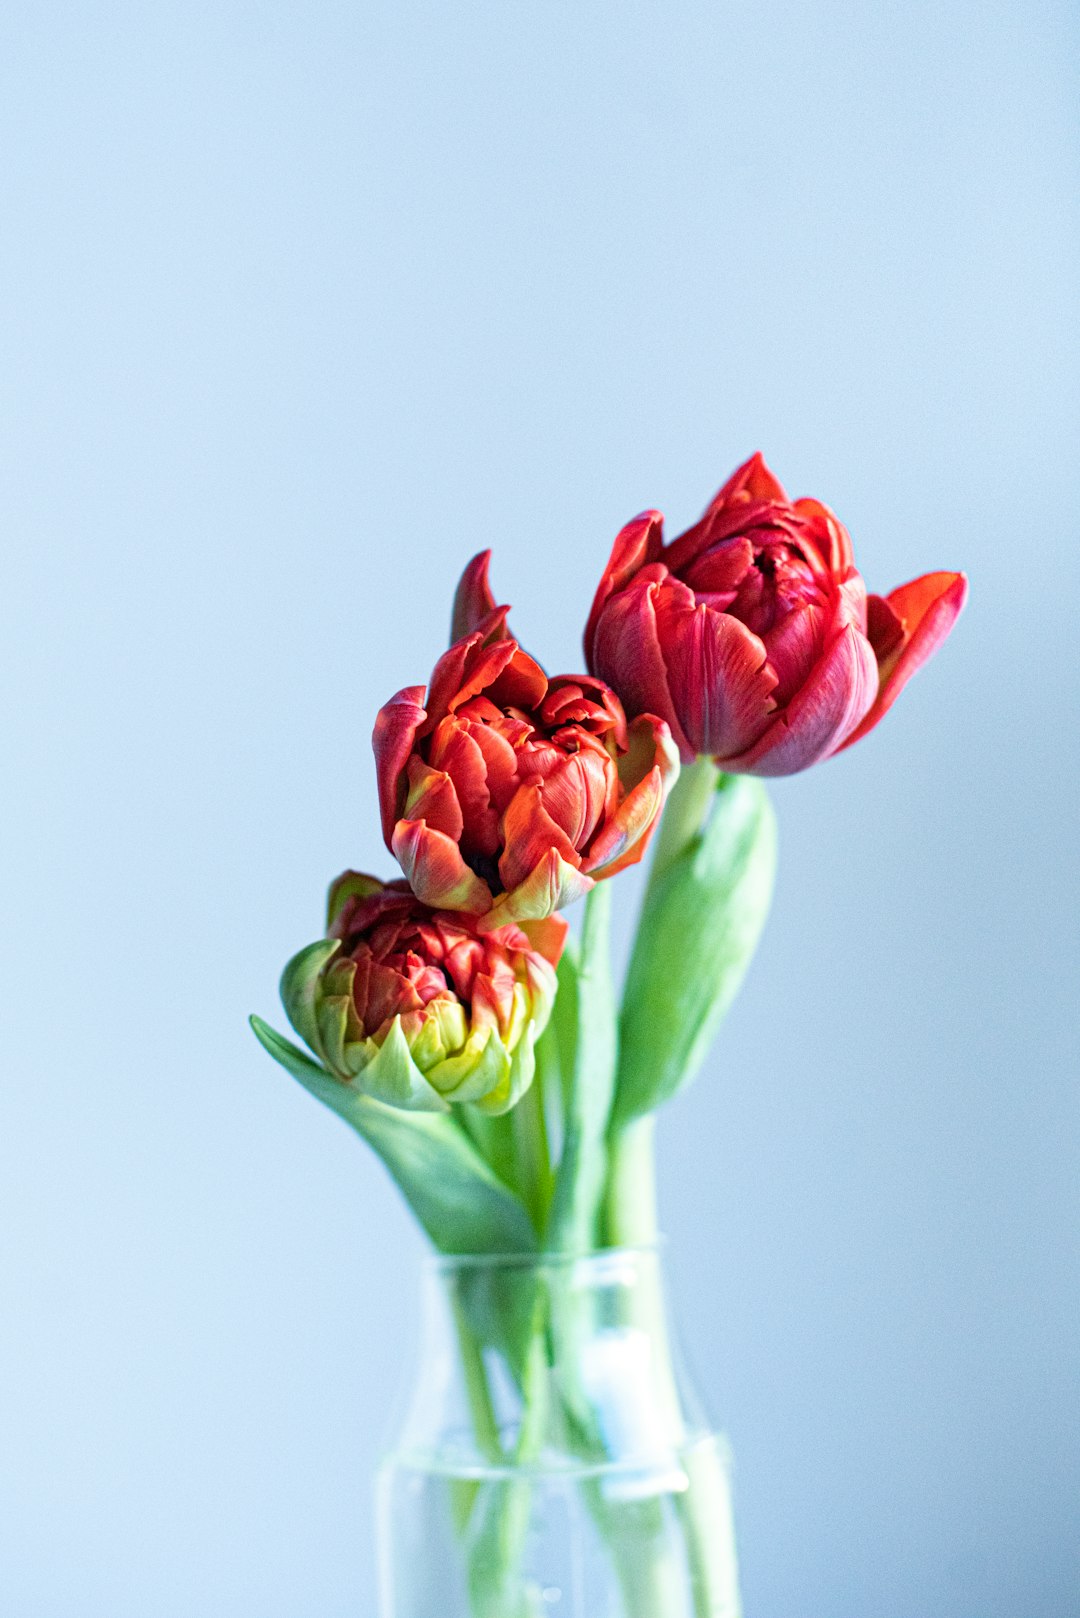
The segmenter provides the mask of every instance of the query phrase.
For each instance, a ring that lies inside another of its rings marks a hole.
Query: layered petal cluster
[[[300,952],[286,967],[280,991],[292,1026],[336,1079],[378,1100],[406,1110],[447,1111],[452,1103],[470,1102],[492,1115],[508,1110],[533,1081],[535,1042],[546,1024],[556,991],[555,969],[565,940],[566,923],[555,916],[524,931],[512,923],[480,935],[470,917],[432,911],[401,882],[386,884],[360,873],[347,872],[330,889],[328,937]]]
[[[809,498],[792,502],[758,453],[737,470],[693,528],[665,546],[660,512],[645,512],[620,532],[593,603],[585,635],[587,666],[616,690],[630,716],[646,711],[666,719],[684,761],[711,755],[727,772],[774,776],[794,773],[833,754],[868,732],[889,708],[907,681],[945,639],[964,603],[967,585],[962,573],[929,573],[883,597],[868,595],[844,527],[827,507]]]
[[[550,915],[641,857],[679,763],[667,724],[643,709],[629,726],[619,700],[604,682],[586,675],[550,678],[506,631],[507,608],[493,608],[486,583],[486,554],[470,564],[458,593],[454,623],[461,636],[438,662],[428,685],[399,691],[378,714],[373,737],[384,835],[416,895],[431,907],[478,916],[481,930]]]

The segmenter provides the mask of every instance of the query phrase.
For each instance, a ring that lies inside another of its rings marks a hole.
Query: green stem
[[[739,1618],[740,1612],[727,1469],[715,1441],[706,1441],[683,1450],[681,1457],[690,1485],[677,1499],[693,1590],[695,1618]],[[655,1115],[647,1114],[610,1130],[608,1145],[609,1166],[605,1202],[605,1237],[612,1246],[646,1245],[658,1240],[658,1224],[655,1155]],[[723,775],[711,760],[699,759],[683,771],[668,801],[658,833],[643,908],[662,876],[702,830],[711,811]],[[658,1388],[675,1431],[682,1421],[662,1297],[659,1292],[642,1297],[640,1323],[650,1334],[658,1371]],[[668,1580],[672,1571],[661,1562],[637,1568],[633,1555],[618,1558],[629,1604],[631,1612],[663,1618],[666,1608],[662,1585],[651,1591],[652,1579]]]
[[[576,1046],[566,1101],[563,1143],[545,1244],[549,1251],[584,1252],[596,1247],[607,1172],[605,1145],[613,1093],[617,1038],[610,960],[611,883],[600,882],[590,891],[585,902],[577,982]]]
[[[605,1235],[608,1245],[616,1247],[649,1245],[658,1238],[658,1224],[655,1155],[655,1116],[645,1115],[613,1134],[609,1142],[609,1172],[605,1210]]]
[[[485,1459],[494,1464],[501,1464],[505,1459],[497,1420],[482,1354],[459,1301],[455,1296],[453,1303],[453,1311],[470,1413],[478,1446]]]
[[[534,1081],[509,1114],[513,1138],[515,1171],[514,1186],[531,1215],[539,1233],[545,1229],[552,1196],[552,1178],[548,1135],[544,1109],[543,1074],[538,1063]]]
[[[683,768],[665,806],[654,846],[649,881],[650,888],[698,833],[705,821],[721,778],[721,771],[712,760],[704,757]]]
[[[677,1497],[677,1508],[682,1519],[688,1550],[696,1618],[740,1618],[741,1607],[728,1467],[717,1438],[696,1446],[682,1457],[689,1481],[689,1488]]]
[[[548,1423],[546,1329],[547,1300],[543,1286],[538,1286],[533,1304],[531,1324],[523,1359],[515,1366],[516,1355],[508,1350],[506,1355],[511,1374],[520,1376],[522,1405],[518,1437],[512,1449],[505,1456],[499,1475],[479,1485],[469,1524],[469,1594],[475,1618],[531,1618],[543,1611],[541,1591],[524,1577],[521,1569],[532,1513],[534,1481],[530,1470],[541,1450]]]

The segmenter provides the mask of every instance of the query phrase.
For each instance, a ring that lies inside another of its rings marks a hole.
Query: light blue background
[[[249,1009],[274,1018],[281,962],[318,931],[324,883],[347,863],[384,871],[367,737],[377,703],[431,668],[460,564],[486,544],[523,636],[552,669],[579,667],[580,626],[614,531],[643,505],[660,505],[677,533],[743,456],[760,446],[793,493],[824,497],[847,520],[872,589],[942,566],[969,570],[973,601],[954,638],[868,743],[776,789],[783,862],[774,919],[708,1073],[663,1121],[664,1207],[686,1340],[739,1457],[738,1508],[748,1618],[1065,1618],[1078,1612],[1078,1123],[1075,1079],[1078,503],[1078,23],[1067,3],[701,3],[52,5],[9,2],[0,17],[4,814],[0,1223],[0,1613],[9,1618],[359,1618],[374,1611],[367,1483],[411,1336],[419,1240],[373,1159],[262,1056],[243,1022]]]

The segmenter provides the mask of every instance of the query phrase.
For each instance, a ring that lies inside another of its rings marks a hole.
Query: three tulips
[[[945,639],[965,602],[963,574],[934,572],[881,596],[867,593],[845,528],[827,507],[810,499],[790,500],[759,454],[736,470],[692,529],[665,545],[661,513],[645,511],[618,534],[584,630],[588,673],[549,677],[514,639],[488,585],[486,552],[468,564],[453,606],[453,643],[423,685],[400,690],[379,712],[373,737],[384,838],[405,877],[387,884],[350,871],[331,888],[328,937],[294,957],[283,978],[283,996],[292,1025],[336,1082],[397,1108],[436,1112],[464,1102],[495,1116],[513,1107],[532,1081],[534,1048],[552,1012],[557,965],[566,935],[563,908],[643,856],[681,763],[711,757],[725,774],[775,776],[798,772],[852,744],[877,724],[909,679]]]

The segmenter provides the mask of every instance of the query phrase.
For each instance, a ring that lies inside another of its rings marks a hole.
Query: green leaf
[[[564,1079],[563,1141],[545,1245],[550,1251],[589,1251],[597,1244],[599,1212],[607,1166],[605,1143],[614,1086],[616,1043],[615,998],[611,975],[609,946],[611,891],[608,882],[600,882],[587,896],[579,958],[559,967],[559,985],[554,1011],[560,1065]]]
[[[743,980],[763,928],[772,895],[776,854],[775,820],[763,784],[753,777],[722,777],[703,828],[685,839],[682,850],[650,881],[626,983],[620,1025],[620,1058],[614,1114],[617,1128],[655,1109],[689,1083],[703,1060],[719,1024]]]
[[[401,1111],[363,1095],[335,1079],[258,1017],[251,1017],[252,1028],[263,1047],[308,1090],[350,1124],[377,1152],[435,1246],[445,1253],[532,1252],[536,1247],[536,1234],[523,1204],[490,1170],[452,1116]]]

